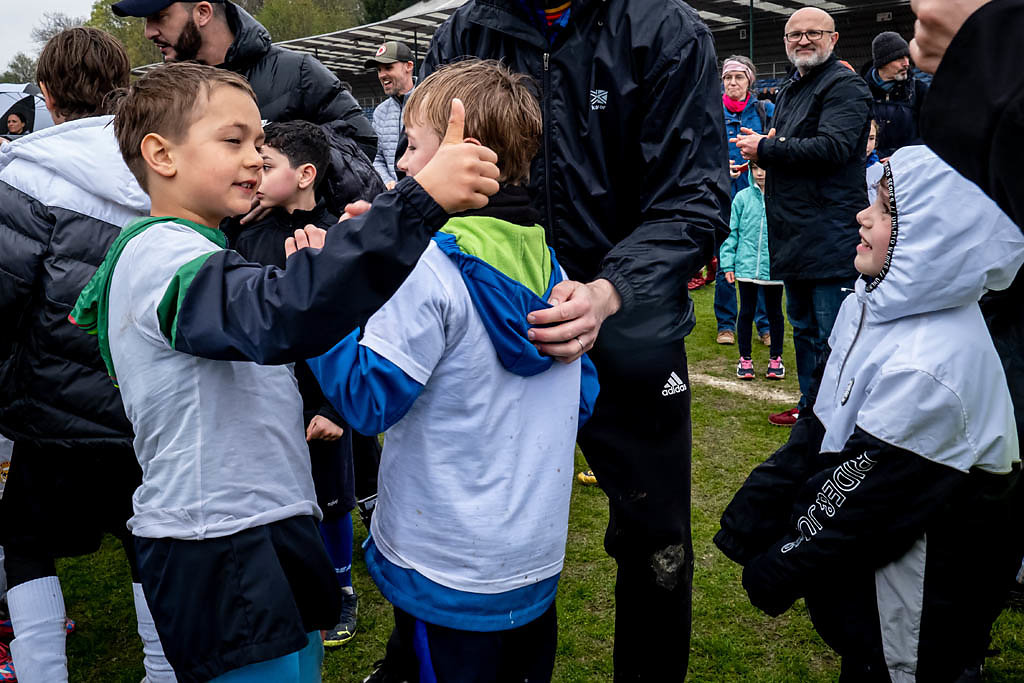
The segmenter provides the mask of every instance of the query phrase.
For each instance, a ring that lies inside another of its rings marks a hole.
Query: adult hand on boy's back
[[[528,332],[528,338],[534,342],[539,351],[559,361],[567,363],[573,362],[593,347],[603,322],[621,308],[621,298],[613,285],[606,279],[599,279],[588,284],[567,280],[558,283],[552,290],[548,302],[553,307],[531,312],[526,319],[533,327]],[[550,327],[536,327],[542,325],[554,325]]]
[[[321,249],[324,245],[327,231],[312,225],[307,225],[306,227],[295,231],[294,236],[286,239],[285,244],[286,259],[299,250],[307,248]]]
[[[312,418],[307,428],[306,437],[307,442],[314,440],[335,441],[341,438],[344,433],[344,429],[329,419],[321,415],[317,415]]]
[[[436,154],[414,178],[431,196],[440,205],[449,213],[481,208],[487,204],[489,196],[495,194],[499,188],[497,180],[500,174],[496,164],[497,156],[492,150],[475,142],[465,142],[464,131],[465,110],[462,101],[456,98],[452,100],[451,111],[445,135]]]

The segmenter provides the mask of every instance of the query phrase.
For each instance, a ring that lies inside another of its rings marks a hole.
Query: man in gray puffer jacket
[[[404,130],[402,116],[405,102],[414,88],[413,70],[414,66],[413,54],[406,44],[396,41],[387,41],[379,47],[374,57],[367,59],[364,65],[366,69],[375,69],[385,94],[387,98],[376,107],[373,114],[373,125],[378,138],[377,153],[373,164],[376,171],[389,189],[398,181],[396,169],[397,152]]]

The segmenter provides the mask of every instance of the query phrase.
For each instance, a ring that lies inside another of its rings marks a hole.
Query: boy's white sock
[[[58,576],[49,576],[17,585],[9,590],[7,596],[15,637],[11,644],[11,652],[19,683],[65,683],[68,679],[66,651],[65,608]]]
[[[132,583],[137,620],[138,632],[143,643],[144,665],[146,673],[146,683],[175,683],[177,679],[173,670],[166,658],[155,627],[155,623],[148,606],[141,583]]]

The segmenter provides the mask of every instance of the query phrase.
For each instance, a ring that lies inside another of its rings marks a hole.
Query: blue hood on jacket
[[[548,248],[551,260],[551,275],[543,299],[521,283],[509,277],[490,264],[476,256],[463,252],[453,234],[438,233],[433,239],[441,249],[458,267],[474,305],[486,329],[501,363],[508,371],[521,376],[532,376],[547,370],[554,361],[551,357],[541,355],[527,336],[528,324],[526,318],[529,312],[550,307],[546,300],[555,284],[564,279],[553,250]]]
[[[550,307],[547,300],[554,286],[564,278],[552,248],[547,247],[551,260],[548,286],[542,298],[518,281],[506,275],[495,267],[478,257],[465,252],[459,247],[455,235],[442,232],[434,236],[434,241],[459,269],[472,301],[483,323],[502,366],[510,372],[526,378],[548,370],[554,362],[553,358],[541,354],[527,336],[527,316],[530,312]],[[580,425],[584,424],[592,414],[600,390],[596,367],[585,353],[581,358]]]

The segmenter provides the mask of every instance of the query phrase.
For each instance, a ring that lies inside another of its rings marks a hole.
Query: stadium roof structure
[[[312,54],[332,71],[352,74],[365,72],[364,62],[373,56],[382,42],[396,40],[406,43],[413,51],[417,64],[429,45],[434,32],[465,0],[426,0],[415,4],[383,21],[319,35],[284,41],[276,44],[290,49]]]

